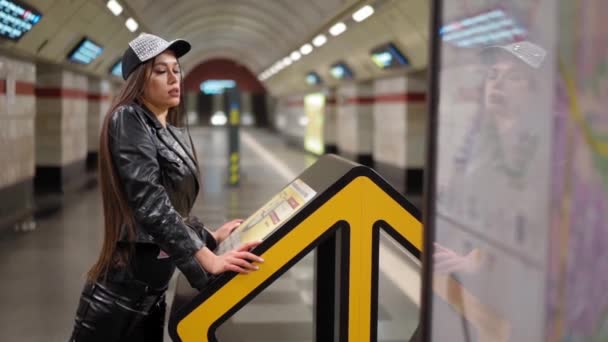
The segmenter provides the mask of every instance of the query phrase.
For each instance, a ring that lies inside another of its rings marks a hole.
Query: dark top
[[[111,155],[129,206],[134,216],[136,224],[136,235],[134,241],[128,241],[126,229],[122,228],[120,244],[124,246],[135,243],[135,255],[127,269],[116,270],[116,277],[125,282],[131,278],[157,285],[168,283],[176,265],[194,288],[201,289],[207,282],[209,277],[193,255],[207,244],[212,251],[215,247],[215,241],[199,220],[190,213],[199,190],[198,169],[188,134],[185,130],[169,125],[163,127],[154,114],[142,105],[133,103],[118,108],[112,115],[109,127],[109,142]]]

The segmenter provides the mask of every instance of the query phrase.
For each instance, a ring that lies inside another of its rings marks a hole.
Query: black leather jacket
[[[196,217],[189,215],[199,190],[198,167],[195,160],[187,132],[183,129],[168,125],[164,128],[153,113],[141,105],[134,103],[119,107],[112,115],[108,131],[110,151],[128,203],[134,215],[136,223],[136,236],[134,242],[156,244],[166,253],[194,287],[200,289],[208,282],[208,275],[193,255],[206,245],[213,250],[216,242]],[[126,229],[121,230],[121,241],[127,241]]]

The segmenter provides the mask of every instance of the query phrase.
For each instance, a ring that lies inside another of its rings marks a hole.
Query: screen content
[[[409,61],[393,43],[390,43],[383,45],[376,48],[371,51],[371,58],[375,65],[382,69],[392,68],[397,67],[403,66],[407,66],[410,64]]]
[[[262,240],[269,236],[273,231],[284,223],[294,215],[313,199],[316,194],[314,190],[300,179],[296,179],[271,199],[257,211],[243,222],[226,240],[221,243],[215,253],[219,255],[236,248],[246,242]]]
[[[94,61],[103,52],[103,48],[88,38],[85,38],[79,42],[76,47],[72,50],[68,56],[69,60],[74,63],[86,65]]]
[[[120,58],[112,67],[109,72],[113,75],[117,77],[122,77],[122,64]]]
[[[352,71],[345,62],[339,62],[332,65],[330,71],[331,75],[335,78],[340,80],[345,79],[352,79],[354,76]]]
[[[306,76],[306,80],[307,84],[312,85],[318,85],[322,83],[322,80],[319,75],[315,72],[309,72]]]
[[[40,20],[42,16],[40,12],[29,6],[19,1],[1,0],[0,3],[0,37],[12,40],[17,41],[32,29]]]
[[[234,80],[218,80],[212,79],[214,80],[207,80],[201,83],[200,88],[203,93],[207,95],[212,95],[223,94],[226,89],[233,88],[237,86],[236,81]]]
[[[433,341],[608,341],[608,279],[602,271],[608,263],[608,117],[605,112],[608,107],[608,28],[605,24],[608,5],[604,0],[573,2],[568,0],[504,1],[481,0],[475,1],[443,1],[440,35],[438,126],[434,204],[433,288],[430,327]]]

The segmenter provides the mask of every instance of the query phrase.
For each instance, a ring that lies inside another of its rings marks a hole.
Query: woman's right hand
[[[483,255],[479,249],[474,249],[465,255],[461,255],[452,250],[445,247],[437,243],[433,243],[435,247],[433,257],[434,260],[433,271],[439,274],[448,274],[456,272],[461,272],[471,274],[476,273],[481,269]]]
[[[247,274],[260,268],[252,263],[255,262],[261,263],[265,261],[258,256],[248,251],[259,245],[262,241],[255,241],[246,243],[235,249],[218,256],[208,249],[204,248],[195,255],[205,270],[211,274],[216,275],[227,271],[231,271],[244,274]]]

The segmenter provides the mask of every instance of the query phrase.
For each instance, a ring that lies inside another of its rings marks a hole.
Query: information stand
[[[182,284],[178,287],[169,323],[169,331],[173,341],[216,341],[215,332],[218,327],[313,249],[317,247],[315,309],[315,336],[317,341],[375,341],[377,336],[379,249],[380,230],[385,231],[413,255],[419,258],[422,245],[422,227],[418,210],[371,169],[333,155],[324,155],[244,222],[217,250],[222,251],[249,241],[264,240],[253,252],[266,260],[260,270],[244,276],[228,273],[219,276],[197,295]]]

